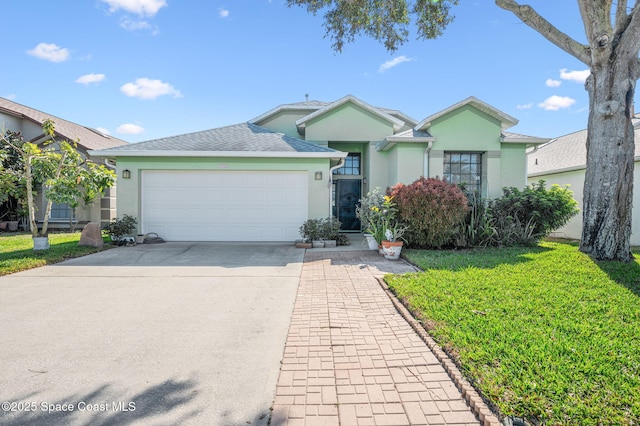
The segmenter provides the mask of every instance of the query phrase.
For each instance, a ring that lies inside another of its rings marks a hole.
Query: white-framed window
[[[444,152],[444,177],[446,181],[458,185],[462,185],[467,191],[482,194],[482,153],[474,152]]]

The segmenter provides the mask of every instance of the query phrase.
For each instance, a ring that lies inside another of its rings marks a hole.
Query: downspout
[[[327,187],[329,188],[329,204],[328,208],[330,220],[332,221],[333,220],[332,209],[331,210],[333,198],[332,197],[332,193],[331,188],[333,180],[332,175],[333,177],[333,171],[338,169],[342,167],[345,163],[345,159],[341,157],[339,163],[335,166],[330,168],[329,173],[328,183]]]
[[[116,168],[115,164],[112,164],[110,161],[112,160],[108,158],[104,158],[104,164],[108,167],[115,170]]]
[[[433,141],[429,141],[427,147],[425,148],[424,155],[424,159],[423,176],[425,179],[429,178],[429,154],[431,150],[433,145]]]

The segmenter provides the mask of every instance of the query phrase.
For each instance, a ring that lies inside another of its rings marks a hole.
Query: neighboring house
[[[580,239],[582,230],[582,216],[585,174],[586,168],[586,148],[587,130],[582,130],[552,140],[529,153],[528,158],[528,183],[544,180],[549,188],[552,184],[569,185],[574,194],[574,198],[578,201],[581,212],[570,220],[567,225],[551,235],[560,238]],[[631,244],[640,246],[640,144],[636,143],[635,150],[634,184],[633,199],[633,212]],[[640,121],[636,117],[634,124],[634,136],[636,141],[640,141]]]
[[[88,150],[101,150],[126,145],[127,142],[101,133],[96,130],[82,126],[9,100],[4,98],[0,98],[0,128],[3,132],[9,130],[21,133],[25,141],[41,144],[50,139],[43,134],[42,125],[45,120],[50,119],[54,121],[56,140],[77,141],[77,149],[86,158]],[[97,201],[87,208],[78,209],[75,221],[81,225],[88,222],[107,223],[116,216],[115,195],[115,187],[107,190],[103,198]],[[69,228],[69,219],[73,217],[73,213],[68,205],[54,203],[50,215],[50,228]],[[39,191],[36,200],[37,207],[36,220],[40,223],[43,219],[45,201],[43,193]],[[103,161],[99,157],[96,161]]]
[[[363,194],[376,187],[385,189],[397,183],[411,183],[421,176],[445,178],[454,183],[465,183],[485,196],[499,196],[503,186],[524,186],[526,182],[526,149],[549,140],[504,132],[517,123],[516,119],[473,97],[467,99],[421,121],[415,120],[399,111],[373,106],[353,96],[347,96],[334,102],[310,101],[279,106],[245,123],[199,132],[154,140],[103,150],[93,150],[89,154],[116,160],[118,173],[118,215],[128,214],[139,218],[140,233],[155,232],[168,241],[292,241],[299,238],[299,228],[306,219],[337,216],[344,230],[360,231],[360,224],[355,215],[355,206]]]

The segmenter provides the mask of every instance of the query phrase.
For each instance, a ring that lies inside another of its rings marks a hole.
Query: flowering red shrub
[[[468,208],[467,198],[461,189],[457,186],[438,179],[422,177],[409,185],[397,184],[390,190],[398,209],[398,219],[408,227],[405,238],[409,245],[413,246],[438,248],[449,243],[461,222],[465,218]]]

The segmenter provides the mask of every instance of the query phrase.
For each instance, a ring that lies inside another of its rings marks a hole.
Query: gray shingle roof
[[[538,150],[533,152],[528,155],[528,175],[532,177],[544,174],[580,169],[586,167],[586,148],[587,130],[582,130],[555,139],[548,143],[540,146]],[[640,127],[635,127],[634,137],[636,141],[640,141]],[[636,158],[640,156],[640,143],[636,142],[635,149],[635,154]]]
[[[30,120],[40,125],[47,119],[52,119],[55,124],[55,131],[62,139],[73,140],[79,139],[79,144],[89,150],[94,149],[105,149],[128,144],[128,142],[111,136],[105,135],[93,129],[86,127],[20,104],[4,98],[0,98],[0,112]]]
[[[307,153],[338,153],[333,149],[278,133],[250,123],[242,123],[213,129],[186,134],[152,140],[131,144],[106,150],[103,152],[116,155],[120,153],[148,151],[150,155],[154,151],[170,151],[235,152]]]

